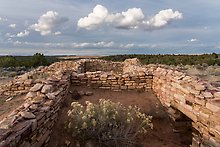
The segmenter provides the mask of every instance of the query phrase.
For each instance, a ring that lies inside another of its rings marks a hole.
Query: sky
[[[32,55],[37,52],[47,55],[103,55],[126,54],[191,54],[216,53],[220,53],[220,0],[119,0],[28,0],[0,0],[0,55]]]

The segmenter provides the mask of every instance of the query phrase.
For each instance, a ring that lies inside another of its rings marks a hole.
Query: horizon
[[[66,0],[62,1],[58,0],[37,1],[31,0],[22,0],[14,5],[15,1],[1,0],[0,3],[0,55],[32,55],[37,52],[43,53],[45,55],[107,55],[130,54],[195,54],[220,53],[220,40],[219,36],[220,32],[220,15],[219,11],[220,1],[216,0],[209,1],[205,0],[198,0],[181,2],[170,0],[165,1],[160,0],[156,2],[153,0],[146,1],[140,0],[114,1],[101,0],[84,1],[76,0],[77,1]]]

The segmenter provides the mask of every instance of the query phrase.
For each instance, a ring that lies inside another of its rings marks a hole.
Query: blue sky
[[[213,52],[220,53],[220,1],[218,0],[163,0],[128,0],[124,1],[112,0],[0,0],[0,55],[30,55],[39,52],[49,55],[67,54],[70,55],[99,55],[122,54],[190,54],[213,53]]]

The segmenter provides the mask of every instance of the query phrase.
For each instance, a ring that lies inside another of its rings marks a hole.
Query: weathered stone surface
[[[215,112],[216,112],[220,111],[220,107],[218,106],[217,106],[211,102],[207,102],[206,104],[206,108],[207,108],[212,111]]]
[[[214,95],[215,98],[220,98],[220,92],[215,92]]]
[[[42,102],[43,101],[43,97],[39,96],[36,97],[31,100],[32,103],[37,104]]]
[[[205,85],[200,84],[196,84],[195,87],[196,90],[202,91],[206,89]]]
[[[53,94],[55,93],[48,93],[46,94],[47,98],[52,100],[56,98],[57,97]]]
[[[213,98],[213,94],[210,92],[204,92],[202,93],[206,99],[210,99]]]
[[[30,91],[35,92],[41,90],[41,89],[43,86],[43,84],[38,83],[34,85],[30,90]]]
[[[9,129],[10,127],[16,119],[16,116],[10,116],[12,117],[8,117],[4,119],[0,122],[0,129]]]
[[[27,119],[32,119],[37,117],[33,114],[33,113],[25,111],[24,111],[20,113],[22,117],[26,118]]]
[[[41,91],[43,93],[47,93],[51,92],[51,91],[53,87],[52,85],[44,85]]]
[[[26,98],[33,98],[37,96],[37,93],[35,92],[28,92],[26,96]]]

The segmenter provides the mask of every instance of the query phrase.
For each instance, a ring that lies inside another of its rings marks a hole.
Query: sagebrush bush
[[[68,128],[71,132],[72,136],[82,142],[86,142],[88,140],[94,140],[101,145],[114,146],[124,145],[122,146],[129,145],[135,143],[135,139],[138,134],[147,132],[147,130],[153,127],[151,120],[152,120],[152,117],[140,112],[140,110],[137,106],[133,107],[132,106],[126,107],[119,103],[115,103],[109,100],[100,99],[98,104],[94,104],[86,100],[86,107],[77,102],[73,102],[71,105],[72,109],[68,111],[69,120],[68,124]]]

